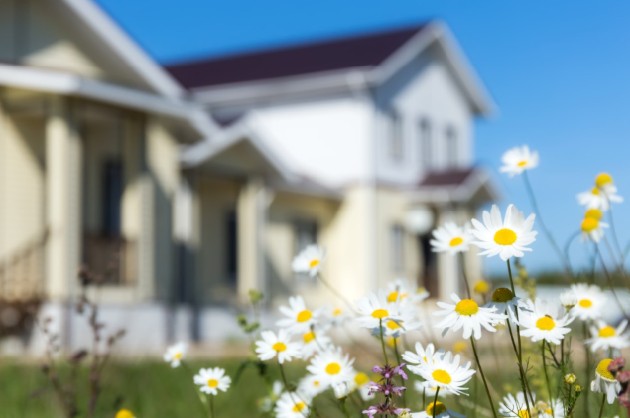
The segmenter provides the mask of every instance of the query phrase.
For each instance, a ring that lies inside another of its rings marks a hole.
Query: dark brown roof
[[[456,186],[462,184],[475,170],[474,166],[464,169],[451,169],[442,171],[430,172],[421,180],[420,185],[422,187],[451,186]]]
[[[379,65],[395,51],[408,41],[426,25],[415,25],[417,26],[377,33],[372,33],[343,38],[262,51],[181,63],[167,66],[166,68],[185,88],[191,88],[249,81],[270,79],[357,67],[371,67]]]

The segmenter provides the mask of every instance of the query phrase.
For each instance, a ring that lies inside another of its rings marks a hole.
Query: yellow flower
[[[575,383],[576,379],[576,375],[572,373],[570,373],[565,375],[564,380],[566,384],[571,384]]]
[[[473,288],[473,291],[480,294],[485,294],[489,292],[490,288],[490,284],[486,281],[482,279],[477,281],[476,281]]]
[[[116,413],[115,418],[135,418],[135,415],[129,410],[124,408],[122,409],[121,409]]]

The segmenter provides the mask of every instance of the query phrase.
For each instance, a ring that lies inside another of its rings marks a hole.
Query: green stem
[[[602,396],[602,400],[600,406],[598,417],[601,418],[603,413],[605,403],[606,399],[606,394],[603,394]]]
[[[554,415],[553,412],[553,406],[552,399],[553,401],[551,386],[549,378],[546,364],[546,360],[545,349],[546,341],[543,339],[541,347],[542,349],[542,358],[543,368],[545,379],[546,384],[548,392],[549,399],[550,405],[552,409],[552,416]]]
[[[389,365],[388,357],[386,351],[383,329],[382,319],[379,319],[379,324],[380,336],[382,351],[385,362],[385,365]]]
[[[584,381],[588,383],[589,379],[591,366],[591,359],[590,352],[588,346],[584,345],[585,355],[585,376]],[[585,413],[590,417],[590,412],[588,400],[589,391],[585,389],[581,395],[583,398],[583,405]],[[588,339],[588,333],[586,321],[582,321],[582,326],[583,336],[584,340]]]
[[[438,399],[439,391],[440,391],[440,387],[438,385],[436,392],[433,404],[432,412],[433,418],[437,417],[436,416],[436,407]]]
[[[208,395],[209,401],[209,417],[212,418],[214,417],[214,406],[213,395]]]
[[[458,252],[458,259],[462,275],[462,279],[464,283],[467,296],[468,299],[471,299],[471,292],[469,283],[466,272],[464,255],[461,251],[459,254]]]
[[[481,366],[479,358],[477,352],[474,340],[474,337],[471,336],[470,340],[479,373],[482,379],[492,412],[494,418],[497,418],[497,415],[487,382]]]

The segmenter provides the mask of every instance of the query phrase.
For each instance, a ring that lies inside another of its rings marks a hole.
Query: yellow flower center
[[[599,220],[595,218],[589,217],[588,218],[584,218],[581,223],[581,229],[582,231],[587,233],[592,231],[598,228],[599,224]]]
[[[590,209],[586,211],[584,215],[584,218],[593,218],[597,220],[601,220],[603,216],[603,212],[601,210],[597,209]]]
[[[215,388],[217,387],[219,383],[217,379],[212,379],[214,378],[207,380],[207,386],[211,388]]]
[[[183,357],[183,353],[179,352],[178,352],[174,354],[173,358],[179,360],[181,360]]]
[[[612,337],[616,335],[616,329],[611,326],[608,325],[601,328],[598,333],[598,336],[602,338],[607,338]]]
[[[517,239],[517,234],[511,229],[507,228],[504,228],[497,230],[494,236],[494,240],[497,244],[505,246],[513,244]]]
[[[312,312],[309,310],[302,310],[304,311],[300,311],[297,315],[297,321],[301,323],[308,321],[312,318]]]
[[[586,298],[584,299],[579,300],[578,305],[583,308],[591,308],[593,304],[591,300]]]
[[[545,315],[537,320],[536,323],[536,327],[541,330],[545,331],[549,331],[554,329],[555,327],[555,322],[552,317],[548,316],[550,315]]]
[[[474,300],[470,299],[463,299],[457,303],[455,307],[455,311],[460,315],[467,316],[471,316],[477,313],[479,309],[478,304]]]
[[[318,259],[312,259],[309,263],[309,268],[313,269],[313,268],[317,267],[320,263],[320,260]]]
[[[596,187],[592,188],[591,192],[592,194],[597,196],[600,195],[600,189]]]
[[[312,332],[308,332],[303,335],[303,340],[305,344],[312,342],[314,339],[315,341],[315,333],[311,331]]]
[[[286,344],[282,342],[276,342],[272,347],[276,352],[281,353],[279,352],[284,352],[287,348]]]
[[[378,319],[382,319],[388,316],[389,316],[389,312],[387,310],[383,309],[377,309],[373,311],[371,315],[372,317]]]
[[[463,238],[458,236],[453,238],[449,241],[449,246],[451,247],[455,247],[460,245],[464,242]]]
[[[354,381],[357,386],[362,386],[366,384],[370,381],[368,375],[362,372],[360,372],[356,374],[354,378]]]
[[[529,413],[526,409],[523,409],[518,411],[518,417],[521,418],[530,418],[530,414]]]
[[[615,380],[614,376],[612,374],[608,369],[609,366],[613,359],[607,358],[602,360],[597,364],[596,371],[602,378],[609,380]]]
[[[336,317],[341,315],[342,313],[342,309],[338,308],[335,308],[332,313],[333,316]]]
[[[446,371],[442,369],[436,369],[432,374],[433,379],[440,383],[444,384],[448,384],[450,383],[452,379],[449,373]]]
[[[526,160],[522,160],[517,163],[517,166],[522,168],[526,166],[527,166],[528,162]]]
[[[335,362],[330,362],[325,368],[326,373],[330,375],[334,375],[338,374],[341,370],[341,366],[339,363]]]
[[[387,328],[388,328],[391,330],[395,330],[401,328],[401,327],[397,322],[392,320],[388,320],[386,323]]]
[[[295,403],[292,409],[292,411],[297,413],[302,411],[306,406],[304,402],[300,401],[300,402]]]
[[[514,297],[514,295],[510,289],[506,288],[498,288],[493,292],[492,297],[492,301],[495,302],[501,303],[505,303],[512,300]]]
[[[461,341],[456,341],[453,345],[453,351],[456,353],[460,353],[464,352],[467,348],[467,342],[463,341],[459,340]]]
[[[116,413],[115,418],[134,418],[134,416],[132,412],[130,410],[126,409],[121,409]]]
[[[473,288],[473,291],[480,294],[484,294],[488,292],[490,289],[490,284],[484,280],[478,280],[475,284]]]
[[[399,292],[397,291],[393,291],[389,293],[387,297],[387,302],[392,303],[396,302],[398,300],[399,296]]]
[[[425,411],[428,415],[430,417],[437,416],[442,413],[446,412],[446,407],[442,402],[438,401],[434,402],[431,402],[427,407]]]
[[[607,173],[601,173],[597,175],[595,179],[595,183],[598,188],[600,188],[609,184],[613,184],[613,179],[611,175]]]

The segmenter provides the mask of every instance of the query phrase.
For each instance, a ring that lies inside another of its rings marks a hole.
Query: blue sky
[[[177,0],[96,0],[158,61],[168,63],[188,58],[218,55],[420,22],[438,17],[448,24],[497,103],[498,111],[492,118],[477,122],[476,149],[478,161],[496,173],[502,153],[510,146],[528,144],[541,152],[541,165],[530,177],[538,194],[543,218],[562,242],[576,230],[582,213],[575,200],[575,193],[589,188],[595,173],[608,170],[615,177],[622,195],[630,197],[630,24],[630,1],[538,0],[525,1],[381,0],[319,0],[315,1],[285,0]],[[512,202],[527,212],[531,209],[520,178],[509,179],[497,173],[495,178],[503,193],[502,208]],[[533,270],[553,269],[559,265],[546,240],[541,236],[524,260]],[[624,244],[630,237],[630,202],[614,207],[617,230]],[[575,260],[584,259],[585,249],[578,242],[573,253]],[[503,268],[502,264],[491,260],[486,267],[490,272]]]

